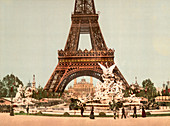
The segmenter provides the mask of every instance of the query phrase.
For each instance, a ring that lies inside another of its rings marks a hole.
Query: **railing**
[[[66,56],[83,56],[87,57],[85,56],[89,57],[93,57],[96,56],[94,57],[108,56],[114,56],[114,51],[116,51],[111,49],[104,51],[96,51],[92,50],[88,51],[86,48],[84,51],[80,50],[76,51],[66,51],[60,50],[58,51],[58,55],[59,57]]]

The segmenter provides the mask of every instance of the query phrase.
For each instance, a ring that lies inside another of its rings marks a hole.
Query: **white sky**
[[[71,14],[74,8],[74,0],[0,0],[0,79],[7,75],[12,73],[17,75],[26,85],[30,79],[32,82],[32,75],[36,74],[36,82],[44,87],[52,73],[58,62],[57,59],[57,50],[64,49],[64,48],[68,35],[71,24]],[[100,11],[99,19],[99,23],[106,43],[109,48],[115,48],[115,62],[130,85],[134,80],[137,75],[139,84],[145,79],[149,78],[154,82],[156,86],[162,87],[163,82],[166,82],[170,77],[170,0],[106,0],[108,1],[100,0],[95,0],[96,11]],[[89,49],[91,47],[88,35],[81,35],[80,48],[84,49],[85,47]]]

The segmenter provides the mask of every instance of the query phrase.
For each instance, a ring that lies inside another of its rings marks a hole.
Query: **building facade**
[[[68,92],[71,96],[72,98],[81,99],[84,97],[93,96],[95,91],[95,87],[93,85],[93,80],[91,76],[90,79],[90,83],[85,80],[86,79],[81,79],[81,81],[79,82],[77,82],[77,79],[74,79],[74,83],[73,87],[71,86],[68,88]]]

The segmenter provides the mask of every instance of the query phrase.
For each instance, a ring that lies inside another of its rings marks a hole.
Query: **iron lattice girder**
[[[78,47],[80,34],[90,34],[91,42],[92,46],[92,50],[96,51],[101,50],[107,50],[107,46],[106,45],[102,34],[100,29],[98,21],[96,19],[94,20],[87,19],[81,19],[81,15],[79,18],[73,21],[71,26],[69,34],[66,45],[65,46],[64,52],[65,51],[77,51]],[[87,18],[86,15],[85,16]],[[84,15],[83,17],[84,18]]]
[[[87,14],[83,15],[76,14],[72,14],[72,23],[69,34],[65,47],[64,51],[77,51],[78,47],[80,34],[90,34],[91,41],[92,47],[92,49],[96,51],[99,50],[107,50],[107,46],[106,45],[102,34],[99,26],[98,19],[98,14],[88,15]]]
[[[111,50],[111,49],[107,51],[101,51],[95,52],[91,50],[91,51],[86,50],[84,51],[78,50],[80,51],[72,52],[66,52],[62,50],[58,51],[58,56],[59,62],[57,66],[46,85],[44,89],[51,91],[62,92],[63,92],[68,83],[75,78],[82,76],[91,76],[96,78],[102,81],[101,75],[102,73],[102,71],[98,64],[99,62],[104,65],[105,65],[106,61],[109,67],[110,66],[114,64],[114,50]],[[113,72],[118,80],[122,80],[125,86],[128,87],[128,84],[122,75],[117,67],[116,68]]]
[[[75,3],[74,14],[80,14],[78,15],[85,14],[95,14],[96,13],[94,4],[94,0],[76,0]]]
[[[102,71],[98,65],[97,64],[93,65],[95,66],[95,70],[94,67],[89,68],[91,67],[86,68],[88,67],[82,67],[81,65],[81,69],[78,65],[79,69],[74,68],[67,72],[67,76],[66,74],[65,77],[63,77],[58,85],[55,89],[56,92],[60,92],[62,93],[69,82],[74,79],[81,76],[91,76],[96,78],[103,82],[101,75],[102,75]],[[128,85],[126,81],[123,77],[118,68],[116,67],[114,71],[113,72],[115,76],[116,79],[123,82],[125,87],[128,87]]]
[[[94,63],[95,62],[85,62],[79,63],[77,62],[73,64],[67,62],[66,65],[69,64],[71,64],[68,67],[61,67],[59,63],[57,66],[57,68],[49,80],[49,81],[44,89],[54,92],[54,91],[62,93],[69,82],[74,79],[81,76],[91,76],[96,78],[100,80],[101,81],[103,81],[101,77],[102,73],[102,71],[100,67],[98,66],[98,62]],[[116,77],[116,79],[121,80],[123,81],[124,86],[128,87],[128,83],[126,81],[123,77],[118,68],[116,67],[114,71],[113,72]],[[63,71],[65,73],[59,73],[59,71]],[[100,62],[104,65],[106,63],[104,62]],[[113,64],[113,62],[110,62],[110,64]],[[86,63],[86,67],[85,65]]]
[[[67,72],[73,69],[87,68],[88,69],[90,68],[91,70],[95,69],[94,64],[98,67],[98,62],[108,62],[108,66],[110,64],[111,66],[114,62],[114,50],[109,49],[108,51],[98,51],[96,52],[92,50],[90,51],[86,50],[82,51],[83,50],[73,51],[67,52],[62,50],[58,51],[58,62],[59,62],[52,75],[51,76],[44,89],[46,89],[48,90],[49,88],[54,90],[54,89],[58,83],[59,83],[63,76],[64,77],[67,73]],[[98,68],[99,69],[101,70],[102,69]]]
[[[101,74],[102,76],[102,71],[98,64],[99,63],[103,64],[104,66],[107,61],[108,66],[110,66],[114,64],[114,50],[110,49],[108,49],[106,45],[99,26],[98,19],[98,14],[96,14],[96,13],[93,0],[75,0],[75,5],[74,14],[72,14],[72,22],[70,30],[64,50],[59,50],[58,53],[58,64],[53,72],[46,85],[43,89],[55,92],[54,91],[62,93],[69,82],[75,78],[82,76],[91,76],[96,78],[102,81]],[[80,34],[90,34],[92,48],[89,52],[87,49],[83,51],[78,49],[79,40]],[[116,78],[117,79],[123,82],[124,86],[129,87],[128,83],[127,82],[117,67],[113,70],[113,72]]]

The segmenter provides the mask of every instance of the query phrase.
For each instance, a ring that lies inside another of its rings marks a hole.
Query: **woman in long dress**
[[[90,119],[94,119],[94,107],[93,105],[91,111],[90,115]]]
[[[146,117],[146,115],[143,105],[142,108],[142,117]]]

